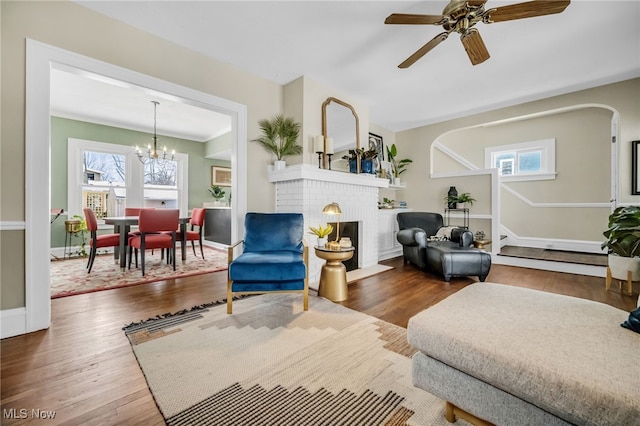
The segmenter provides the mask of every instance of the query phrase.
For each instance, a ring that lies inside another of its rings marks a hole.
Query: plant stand
[[[632,295],[632,271],[627,271],[627,291],[628,295]],[[605,281],[607,291],[610,289],[611,285],[613,279],[610,267],[607,267],[606,283]],[[622,288],[622,280],[619,280],[619,284],[621,290]]]
[[[67,250],[69,253],[69,259],[71,256],[72,236],[77,236],[78,233],[81,233],[82,241],[82,245],[86,244],[85,243],[85,237],[84,233],[80,228],[80,220],[66,220],[65,223],[65,246],[64,250],[63,259],[67,257]]]
[[[451,221],[451,213],[454,212],[454,218],[455,214],[459,212],[462,213],[463,224],[461,227],[469,230],[469,208],[460,208],[455,209],[445,208],[445,213],[444,220],[445,226],[452,226]]]

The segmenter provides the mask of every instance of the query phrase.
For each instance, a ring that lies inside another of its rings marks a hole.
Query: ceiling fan
[[[461,41],[473,65],[479,64],[487,60],[490,56],[478,30],[474,27],[479,21],[486,24],[560,13],[570,4],[570,0],[536,0],[493,8],[485,9],[486,0],[451,0],[440,15],[404,14],[392,14],[384,20],[386,24],[425,25],[442,25],[445,31],[439,34],[423,46],[398,66],[400,68],[407,68],[413,64],[446,39],[454,31],[461,34]]]

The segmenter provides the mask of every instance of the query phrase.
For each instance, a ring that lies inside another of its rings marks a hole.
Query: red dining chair
[[[179,209],[142,209],[139,216],[138,229],[140,235],[135,235],[129,239],[129,270],[131,266],[132,256],[132,250],[136,249],[136,267],[137,265],[137,253],[139,249],[141,253],[141,265],[142,275],[145,276],[145,251],[148,249],[171,249],[170,254],[167,259],[172,261],[174,272],[176,269],[176,263],[175,258],[177,231],[179,220]]]
[[[117,233],[105,234],[97,235],[98,226],[97,219],[93,210],[85,207],[84,212],[87,229],[91,235],[89,259],[87,265],[88,273],[90,273],[94,263],[98,248],[109,247],[119,247],[120,235]],[[120,254],[124,256],[124,253]]]
[[[143,208],[138,208],[129,207],[125,208],[125,216],[139,216],[139,214],[142,209]]]
[[[195,248],[195,241],[199,241],[200,249],[202,257],[204,260],[203,244],[203,240],[202,242],[203,235],[205,212],[205,208],[192,208],[191,218],[189,224],[191,225],[191,229],[186,231],[186,241],[191,241],[194,254],[194,256],[197,256]],[[177,234],[177,238],[179,241],[182,237],[180,230]],[[195,229],[196,225],[198,228],[197,232]]]

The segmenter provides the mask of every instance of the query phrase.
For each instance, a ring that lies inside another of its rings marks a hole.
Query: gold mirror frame
[[[349,104],[345,102],[333,97],[329,97],[322,105],[322,132],[324,139],[324,150],[326,153],[326,141],[327,137],[331,137],[327,133],[327,107],[333,102],[337,104],[341,105],[349,109],[352,113],[355,119],[355,126],[356,142],[355,149],[360,148],[359,127],[359,118],[354,108]],[[323,154],[323,168],[327,168],[328,162],[328,156],[325,154]],[[357,173],[360,173],[360,156],[358,156],[357,167]]]

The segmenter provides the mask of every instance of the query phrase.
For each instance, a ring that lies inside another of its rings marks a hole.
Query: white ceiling
[[[488,110],[640,76],[640,1],[574,1],[560,14],[477,26],[492,57],[487,62],[472,66],[458,37],[454,34],[407,70],[399,70],[396,66],[441,31],[441,27],[429,25],[413,26],[385,25],[384,20],[391,13],[441,14],[448,1],[262,1],[77,1],[82,5],[178,44],[278,83],[285,84],[303,75],[369,105],[371,122],[393,131],[399,131]],[[134,112],[128,110],[134,99],[122,97],[127,101],[115,108],[138,124],[153,117],[150,99],[142,99]],[[90,95],[92,83],[83,87],[83,98],[76,106],[85,110],[99,110],[110,101],[113,90],[99,94],[100,104],[85,108],[83,103]],[[520,2],[489,0],[485,8]],[[158,106],[158,125],[160,130],[162,107]],[[189,122],[185,127],[196,127],[197,123]]]

